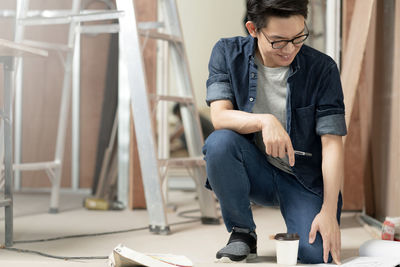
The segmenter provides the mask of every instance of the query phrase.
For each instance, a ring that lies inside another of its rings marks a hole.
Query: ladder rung
[[[22,43],[23,44],[34,47],[39,48],[51,50],[61,51],[68,52],[72,50],[72,48],[67,45],[57,44],[52,43],[42,42],[31,40],[23,40]]]
[[[43,17],[47,18],[56,17],[62,17],[74,15],[74,13],[70,10],[72,9],[56,9],[52,10],[28,10],[27,13],[27,17]],[[14,9],[10,9],[6,10],[0,10],[0,17],[11,18],[15,18],[16,14],[16,13]],[[101,12],[108,12],[111,10],[103,9],[84,9],[86,10],[81,10],[80,14],[89,14]]]
[[[69,16],[51,17],[34,17],[30,18],[20,19],[19,22],[22,25],[28,26],[45,25],[68,24],[72,22],[85,22],[94,21],[109,20],[116,19],[120,17],[124,14],[122,11],[110,11],[106,12],[100,12],[84,14],[74,15]]]
[[[3,199],[5,200],[0,200],[0,207],[3,207],[8,206],[12,203],[11,199]]]
[[[182,38],[178,36],[167,34],[161,33],[154,31],[149,31],[139,30],[139,34],[142,36],[154,39],[167,41],[175,43],[182,43]]]
[[[20,43],[15,43],[11,41],[2,39],[0,39],[0,42],[2,46],[2,49],[6,48],[15,49],[15,48],[19,50],[17,53],[13,53],[17,56],[25,52],[28,53],[46,57],[48,56],[48,52],[41,49],[35,48],[30,47]],[[12,53],[12,51],[8,52],[11,53]]]
[[[154,97],[156,101],[168,101],[180,103],[187,104],[193,104],[194,102],[193,98],[189,97],[172,96],[162,95],[158,95]]]
[[[60,163],[56,161],[52,161],[48,162],[45,162],[29,163],[13,164],[13,169],[15,170],[28,171],[43,170],[55,168],[60,166]],[[4,165],[0,165],[0,170],[2,170],[4,169]]]
[[[104,25],[85,25],[80,27],[80,32],[86,34],[93,34],[112,33],[118,33],[120,29],[119,24],[108,24]]]
[[[153,30],[166,27],[164,26],[166,25],[162,22],[142,22],[138,23],[138,28],[141,30]]]
[[[161,167],[192,167],[205,166],[205,162],[203,158],[204,157],[189,157],[187,158],[179,158],[163,159],[159,159],[159,163]]]

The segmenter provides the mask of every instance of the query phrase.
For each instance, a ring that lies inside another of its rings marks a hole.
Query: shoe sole
[[[246,263],[248,259],[249,260],[252,260],[256,258],[257,258],[257,254],[253,253],[250,253],[244,260],[238,261],[234,261],[229,258],[230,257],[225,257],[225,256],[215,260],[215,263]]]

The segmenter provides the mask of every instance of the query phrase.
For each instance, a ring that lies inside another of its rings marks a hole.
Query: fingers
[[[339,251],[336,249],[331,249],[331,252],[332,258],[335,264],[336,263],[337,265],[341,265]],[[325,258],[325,255],[324,256]]]
[[[281,142],[279,146],[279,155],[277,155],[281,158],[285,158],[286,152],[286,144],[283,142]]]
[[[317,227],[315,223],[313,221],[309,235],[309,242],[310,244],[314,243],[316,237]]]
[[[325,240],[328,238],[323,238],[323,259],[326,264],[328,261],[329,254],[330,250],[330,245],[329,240]]]
[[[286,144],[286,148],[289,161],[290,166],[292,166],[293,167],[295,163],[294,149],[293,148],[290,138],[289,138],[288,142]]]
[[[324,258],[324,260],[325,264],[328,260],[329,254],[329,250],[330,252],[333,260],[335,264],[340,265],[341,265],[340,256],[341,243],[340,236],[340,232],[339,230],[336,234],[329,236],[329,235],[324,238],[323,238]]]
[[[340,259],[341,240],[341,238],[340,232],[339,230],[336,234],[336,237],[334,241],[335,243],[335,245],[331,252],[332,253],[332,257],[334,262],[339,265],[341,264]]]
[[[280,146],[278,142],[276,141],[270,141],[272,142],[268,142],[265,144],[266,148],[266,153],[271,156],[274,157],[278,157],[280,153]]]
[[[269,155],[273,154],[272,153],[272,146],[270,144],[266,143],[265,144],[266,150],[266,154]]]
[[[271,155],[274,157],[278,157],[279,153],[279,144],[275,142],[272,146],[272,150]]]
[[[264,141],[265,145],[266,153],[272,157],[276,157],[285,158],[286,154],[288,155],[289,162],[290,166],[294,166],[295,161],[294,150],[289,136],[284,137],[286,138],[272,140]]]

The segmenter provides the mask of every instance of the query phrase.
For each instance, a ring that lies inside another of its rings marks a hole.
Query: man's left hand
[[[334,262],[339,265],[341,264],[340,260],[341,238],[339,226],[336,217],[329,213],[325,211],[321,210],[321,212],[314,218],[309,235],[309,242],[310,244],[314,243],[316,237],[317,231],[321,234],[323,241],[323,258],[326,264],[328,260],[329,253],[330,251]]]

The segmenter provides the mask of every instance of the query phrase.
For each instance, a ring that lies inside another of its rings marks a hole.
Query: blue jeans
[[[233,227],[237,227],[255,230],[256,226],[254,222],[250,202],[266,206],[279,205],[287,227],[287,231],[291,233],[298,233],[300,237],[299,250],[299,260],[304,263],[323,263],[323,255],[322,236],[318,233],[314,243],[309,245],[309,232],[314,218],[320,211],[323,201],[323,197],[316,194],[305,187],[297,180],[295,176],[284,172],[273,166],[267,160],[265,154],[258,149],[254,143],[243,136],[231,130],[219,130],[212,133],[206,141],[203,150],[207,166],[208,182],[215,193],[220,203],[222,215],[228,232],[231,232]],[[339,223],[342,203],[341,195],[339,193],[337,217]]]

